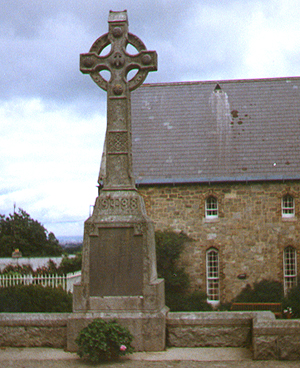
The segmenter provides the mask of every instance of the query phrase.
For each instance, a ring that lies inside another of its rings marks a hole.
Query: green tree
[[[46,230],[43,225],[36,220],[32,219],[29,214],[24,211],[23,209],[19,208],[18,211],[6,217],[4,215],[0,215],[0,257],[11,257],[11,256],[15,249],[19,249],[23,257],[27,257],[60,256],[62,253],[62,249],[58,241],[53,233]]]
[[[80,252],[76,254],[74,258],[70,258],[66,255],[64,255],[62,260],[59,266],[58,271],[59,273],[64,274],[76,272],[81,270],[82,262],[82,253]]]
[[[158,276],[165,279],[165,289],[166,305],[173,311],[188,311],[211,310],[211,306],[206,301],[206,294],[200,290],[191,293],[189,289],[190,283],[189,277],[184,268],[179,266],[178,262],[181,252],[183,251],[185,242],[190,240],[188,236],[182,232],[178,234],[171,231],[157,231],[155,234],[156,244],[157,266]]]

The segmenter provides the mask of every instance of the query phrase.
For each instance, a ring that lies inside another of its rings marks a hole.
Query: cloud
[[[260,5],[255,13],[252,14],[245,38],[247,46],[245,57],[245,67],[247,74],[254,75],[257,77],[288,76],[299,75],[299,64],[295,63],[295,59],[299,61],[300,45],[298,41],[300,36],[300,31],[297,25],[297,20],[300,16],[300,10],[298,4],[294,1],[280,2],[282,1],[273,1],[273,7],[269,7]]]
[[[33,216],[37,216],[42,221],[61,221],[67,217],[68,219],[83,218],[88,215],[88,206],[94,203],[97,192],[96,186],[106,124],[104,116],[98,113],[84,117],[75,115],[72,106],[53,106],[49,108],[39,99],[16,99],[1,105],[0,111],[1,130],[0,141],[0,161],[1,183],[0,208],[6,212],[11,211],[14,202]],[[86,208],[85,214],[82,208]]]
[[[299,9],[298,0],[237,0],[219,1],[192,0],[187,2],[175,0],[85,0],[54,0],[50,1],[30,0],[8,0],[1,3],[0,24],[1,62],[0,86],[0,212],[12,212],[14,202],[40,221],[48,225],[55,234],[64,235],[82,234],[82,220],[88,216],[89,206],[93,204],[97,193],[96,185],[106,124],[106,94],[86,75],[79,72],[79,54],[87,52],[97,38],[108,31],[108,10],[128,10],[129,30],[142,39],[148,49],[158,51],[158,72],[149,73],[146,82],[170,82],[192,80],[234,79],[299,75],[300,49]]]

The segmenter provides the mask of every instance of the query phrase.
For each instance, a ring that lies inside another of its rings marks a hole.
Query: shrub
[[[245,303],[282,303],[284,296],[283,288],[282,284],[278,281],[267,280],[263,280],[257,283],[254,283],[253,288],[248,284],[240,293],[234,300],[234,302]]]
[[[192,293],[178,293],[180,292],[174,293],[168,293],[166,296],[166,305],[173,311],[208,311],[212,310],[212,306],[207,303],[207,297],[205,293],[201,291],[197,291]]]
[[[291,308],[292,318],[300,318],[300,285],[298,282],[298,285],[292,289],[290,291],[284,301],[284,309]]]
[[[43,287],[39,285],[16,285],[16,286],[0,288],[0,312],[14,312],[18,313],[25,312],[31,313],[36,312],[42,312],[46,313],[57,312],[72,312],[72,294],[65,291],[60,287],[56,288],[47,287]]]
[[[82,262],[82,253],[80,252],[78,252],[75,256],[74,258],[70,258],[67,256],[65,254],[58,268],[58,273],[63,274],[73,273],[74,272],[79,271],[81,270]]]
[[[76,342],[79,347],[77,353],[81,358],[86,358],[95,363],[115,359],[126,354],[134,352],[134,350],[131,344],[133,338],[128,329],[119,325],[116,320],[105,321],[100,319],[96,319],[81,331],[77,337]]]
[[[31,266],[29,265],[7,265],[3,270],[1,273],[1,274],[10,275],[17,275],[32,274],[33,272],[33,270]]]

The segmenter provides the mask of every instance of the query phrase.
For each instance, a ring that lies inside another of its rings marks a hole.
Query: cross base
[[[132,312],[100,312],[74,313],[69,317],[68,324],[67,351],[73,352],[77,351],[78,347],[75,340],[81,330],[89,324],[96,318],[100,318],[106,321],[113,319],[116,319],[120,325],[127,327],[133,336],[134,337],[132,345],[136,351],[162,351],[165,349],[166,341],[166,318],[168,309],[165,307],[159,312],[150,313]]]

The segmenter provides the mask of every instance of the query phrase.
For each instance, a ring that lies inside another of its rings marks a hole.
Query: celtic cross
[[[149,71],[153,71],[157,70],[157,55],[155,51],[148,51],[142,41],[136,36],[128,32],[128,26],[127,11],[117,12],[110,11],[108,22],[109,24],[109,32],[103,35],[96,40],[90,49],[89,53],[80,55],[80,69],[82,73],[89,74],[96,84],[107,92],[107,126],[105,151],[106,159],[106,173],[103,179],[103,190],[130,190],[135,188],[135,183],[132,174],[131,124],[131,109],[130,92],[140,86],[144,81]],[[134,55],[129,54],[125,49],[129,43],[139,52]],[[139,70],[131,80],[127,80],[128,73],[134,69]],[[99,73],[104,70],[110,71],[110,79],[107,80]],[[111,44],[111,49],[107,55],[101,55],[101,52]]]

